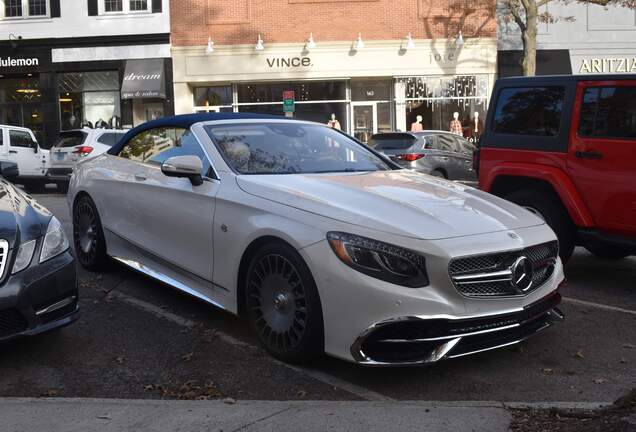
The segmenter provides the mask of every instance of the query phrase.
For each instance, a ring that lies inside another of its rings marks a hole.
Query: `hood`
[[[20,191],[14,186],[6,181],[0,180],[0,239],[8,240],[10,248],[14,248],[18,241],[21,243],[44,235],[49,221],[52,215],[47,209],[38,204],[29,196]]]
[[[398,235],[430,240],[472,235],[522,228],[544,224],[542,220],[517,205],[467,186],[404,170],[365,173],[286,175],[247,175],[237,176],[238,186],[246,192],[263,198],[343,222]]]

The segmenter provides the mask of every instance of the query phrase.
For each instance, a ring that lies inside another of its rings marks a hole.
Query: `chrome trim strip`
[[[512,273],[510,269],[506,270],[491,272],[485,272],[473,274],[462,275],[456,276],[452,276],[452,279],[457,282],[462,284],[473,283],[489,282],[498,281],[510,281],[512,277]],[[501,278],[497,280],[492,278]]]
[[[49,313],[62,308],[68,305],[73,303],[76,300],[77,296],[73,295],[46,307],[46,308],[40,310],[35,312],[36,316],[38,316]]]
[[[8,240],[0,239],[0,277],[1,279],[4,275],[5,267],[9,260],[9,253],[10,253]],[[16,249],[20,247],[16,245]]]
[[[468,352],[454,355],[447,356],[448,359],[457,358],[470,355],[488,351],[509,346],[520,343],[521,342],[552,326],[554,323],[547,321],[543,326],[542,326],[533,332],[519,339],[507,343],[485,348],[478,350]]]
[[[213,305],[223,310],[227,309],[217,302],[195,290],[163,273],[150,268],[147,266],[136,261],[125,258],[114,256],[112,258],[131,268],[149,276],[166,284],[182,291],[190,295]],[[218,285],[213,284],[215,288]]]
[[[489,329],[473,332],[455,335],[444,336],[440,337],[431,338],[415,339],[390,339],[378,340],[378,342],[391,343],[413,343],[433,341],[439,341],[448,339],[465,337],[472,336],[500,331],[511,329],[521,325],[517,323],[515,324]]]

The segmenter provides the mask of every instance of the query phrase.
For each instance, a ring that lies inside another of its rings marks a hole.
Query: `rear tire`
[[[106,244],[100,218],[94,203],[89,196],[85,195],[78,199],[73,208],[73,238],[75,250],[75,255],[82,266],[87,269],[93,271],[105,270],[110,262],[106,252]]]
[[[433,170],[430,175],[435,177],[442,178],[446,179],[447,178],[445,174],[442,171],[438,170]]]
[[[619,260],[631,255],[631,254],[626,252],[622,249],[602,244],[597,244],[593,245],[587,245],[586,248],[592,254],[599,258],[609,260]]]
[[[564,264],[570,259],[574,249],[576,234],[576,229],[562,203],[552,194],[530,189],[525,190],[519,190],[505,195],[504,198],[521,206],[534,213],[546,221],[546,222],[555,233],[559,242],[559,254]]]
[[[244,279],[245,301],[245,311],[251,326],[257,335],[263,347],[274,357],[289,363],[305,363],[316,358],[324,353],[324,336],[322,310],[317,289],[309,269],[298,253],[290,247],[282,243],[272,243],[262,246],[252,257]]]

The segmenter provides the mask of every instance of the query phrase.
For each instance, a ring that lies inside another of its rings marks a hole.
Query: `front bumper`
[[[521,250],[528,246],[554,241],[554,234],[546,225],[517,229],[514,238],[506,231],[466,237],[426,241],[383,234],[381,240],[425,254],[430,285],[422,288],[407,288],[379,280],[355,271],[341,262],[324,240],[299,250],[310,268],[318,289],[322,308],[326,352],[330,355],[353,362],[371,365],[393,365],[422,364],[514,344],[550,326],[563,317],[556,307],[559,301],[558,287],[564,280],[562,263],[558,259],[551,277],[535,290],[525,295],[490,298],[470,298],[463,295],[455,288],[449,274],[449,263],[453,258],[512,250]],[[360,232],[369,238],[375,234]]]
[[[351,348],[352,357],[360,364],[376,366],[391,365],[415,365],[431,363],[441,360],[465,356],[516,344],[546,329],[564,318],[562,312],[556,307],[562,298],[558,291],[529,306],[516,311],[498,315],[456,319],[427,319],[415,317],[403,317],[376,324],[359,337]]]
[[[56,328],[67,325],[79,318],[78,297],[75,262],[72,254],[68,251],[41,264],[37,263],[35,256],[31,266],[15,275],[7,276],[0,288],[0,341],[5,341],[19,337],[35,335]]]

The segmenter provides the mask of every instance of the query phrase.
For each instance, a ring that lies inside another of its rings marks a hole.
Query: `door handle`
[[[143,181],[147,180],[147,177],[143,174],[135,174],[134,176],[135,180],[139,181]]]
[[[9,150],[9,153],[13,154],[17,154],[19,152],[16,150]]]
[[[581,151],[576,151],[574,155],[578,158],[584,159],[599,160],[603,158],[603,154],[598,152],[592,151],[585,152]]]

